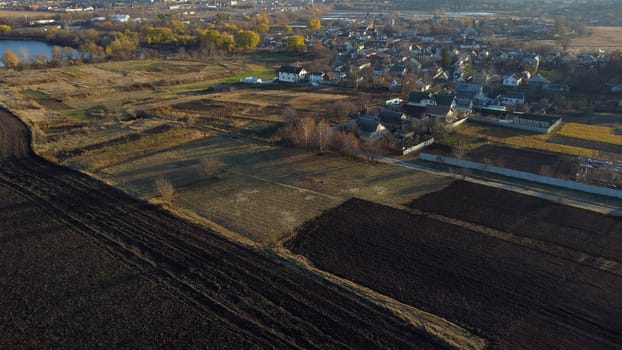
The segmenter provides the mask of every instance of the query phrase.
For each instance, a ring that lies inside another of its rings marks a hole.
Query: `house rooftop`
[[[451,108],[449,106],[437,105],[432,105],[427,106],[425,114],[433,116],[435,117],[440,116],[446,116],[451,112]]]
[[[433,94],[432,97],[436,105],[443,106],[448,106],[448,107],[453,105],[455,101],[455,95],[448,94],[444,94],[436,93],[438,94]]]
[[[380,110],[378,113],[378,118],[381,122],[387,126],[391,126],[401,128],[403,122],[406,118],[405,113],[388,110]]]
[[[524,99],[525,97],[525,93],[521,92],[512,91],[508,91],[504,93],[503,92],[502,97],[516,99]]]
[[[277,72],[287,73],[298,74],[304,69],[303,67],[299,67],[287,65],[284,65],[280,67]]]
[[[413,103],[419,103],[423,100],[426,99],[430,99],[431,97],[430,93],[421,92],[417,91],[414,91],[410,93],[408,97],[408,102]]]
[[[364,116],[362,117],[358,117],[357,120],[357,125],[359,134],[368,135],[369,135],[377,131],[380,120],[377,118],[368,116]]]

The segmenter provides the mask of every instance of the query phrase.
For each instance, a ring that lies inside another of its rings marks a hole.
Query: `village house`
[[[504,93],[501,96],[501,104],[504,105],[521,105],[525,103],[525,94],[522,92],[520,92],[509,91]]]
[[[312,72],[308,74],[308,79],[310,84],[313,85],[320,84],[325,78],[326,74],[323,72]]]
[[[301,82],[306,80],[307,76],[307,72],[304,68],[286,65],[281,66],[277,72],[278,74],[278,82],[296,83]]]
[[[434,119],[438,119],[444,121],[451,121],[452,117],[455,115],[453,110],[449,106],[435,105],[430,105],[426,107],[425,115],[429,117]]]
[[[527,83],[529,87],[539,89],[546,89],[551,83],[551,82],[539,74],[538,74],[529,79],[528,83]]]
[[[488,97],[485,96],[483,92],[483,86],[479,84],[461,83],[457,83],[454,93],[456,98],[456,109],[462,112],[466,112],[470,111],[474,104],[480,104],[488,100]]]
[[[519,86],[522,80],[523,79],[519,76],[515,75],[509,75],[503,79],[503,86],[510,86],[515,87]]]
[[[378,113],[378,118],[383,125],[392,132],[398,132],[403,131],[405,122],[406,122],[407,118],[406,114],[400,112],[388,110],[380,110]]]
[[[376,117],[370,116],[359,116],[356,122],[359,138],[366,140],[373,140],[377,139],[381,137],[389,132],[385,126],[381,124],[380,120]]]
[[[456,96],[452,94],[448,94],[438,93],[437,94],[433,94],[432,97],[434,104],[440,106],[446,106],[453,110],[454,109],[456,108]]]

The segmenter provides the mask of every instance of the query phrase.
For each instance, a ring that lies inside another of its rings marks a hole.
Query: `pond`
[[[10,50],[19,57],[20,62],[33,62],[38,57],[44,57],[48,61],[52,56],[52,50],[53,46],[44,42],[27,40],[0,40],[0,56],[2,56],[6,50]],[[74,49],[73,56],[75,57],[77,53]],[[66,54],[62,51],[63,57]],[[3,64],[0,61],[0,66]]]

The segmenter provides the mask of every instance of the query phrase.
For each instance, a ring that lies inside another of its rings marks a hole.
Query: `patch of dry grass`
[[[614,129],[609,127],[572,123],[564,123],[557,134],[563,136],[571,137],[581,139],[597,141],[602,142],[619,145],[622,145],[622,136],[613,134]]]
[[[622,49],[622,27],[615,27],[596,26],[592,27],[589,27],[590,34],[586,36],[571,39],[568,47],[570,51],[578,52],[588,50],[596,50],[600,48],[605,49],[609,51],[613,51],[617,49]]]
[[[557,152],[572,155],[586,157],[593,157],[598,153],[594,150],[584,148],[553,143],[549,143],[548,140],[551,136],[556,134],[556,132],[549,134],[538,134],[517,130],[507,128],[483,125],[471,123],[467,123],[456,130],[460,133],[478,137],[484,137],[489,136],[492,141],[506,144],[515,147],[536,149],[553,152]]]
[[[204,136],[204,133],[196,130],[178,129],[174,129],[160,134],[144,136],[137,140],[100,149],[84,153],[84,154],[67,162],[68,165],[77,166],[86,170],[93,171],[135,158],[155,153],[171,147],[175,147],[200,138]]]
[[[293,149],[275,147],[257,142],[215,134],[185,146],[124,162],[101,170],[121,183],[122,188],[143,198],[150,199],[158,196],[151,185],[158,176],[165,176],[171,180],[177,191],[175,204],[178,208],[195,213],[217,224],[262,244],[274,243],[308,220],[354,196],[382,203],[403,204],[422,194],[443,188],[450,179],[383,164],[373,164],[354,161],[331,155],[318,155]],[[203,157],[217,157],[227,164],[226,169],[216,178],[204,178],[197,170]]]

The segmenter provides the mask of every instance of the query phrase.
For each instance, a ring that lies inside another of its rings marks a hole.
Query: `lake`
[[[52,55],[52,49],[53,45],[38,41],[20,40],[0,40],[0,56],[2,56],[7,49],[10,50],[19,57],[21,63],[26,61],[31,62],[38,56],[44,56],[48,59],[50,59]],[[1,61],[0,65],[2,65]]]

